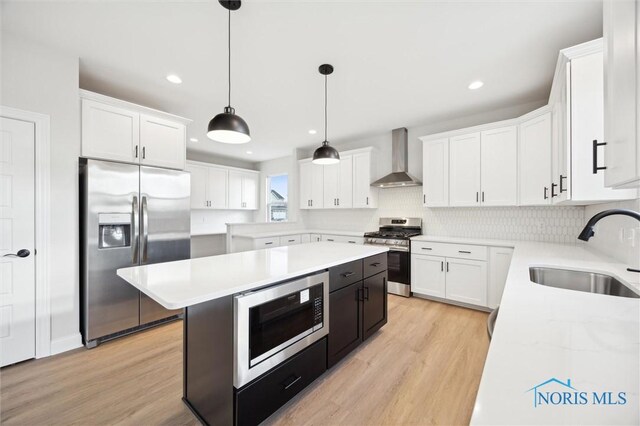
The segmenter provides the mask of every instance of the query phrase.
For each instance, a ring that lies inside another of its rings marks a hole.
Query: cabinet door
[[[567,75],[566,82],[562,84],[560,99],[553,105],[552,114],[552,187],[552,203],[561,203],[571,198],[570,192],[571,188],[571,176],[569,172],[570,168],[569,160],[570,156],[569,141],[570,136],[567,131],[569,127],[567,117],[570,117],[570,110],[568,106],[567,101],[570,84],[569,78]]]
[[[311,199],[312,195],[311,193],[312,171],[312,163],[309,161],[299,163],[299,193],[300,209],[311,209]]]
[[[360,300],[362,296],[362,280],[352,284],[331,293],[329,297],[329,329],[330,331],[328,341],[328,366],[330,367],[334,365],[352,350],[359,345],[362,340],[362,304]]]
[[[82,156],[101,159],[138,163],[140,154],[139,145],[139,114],[122,108],[112,106],[91,100],[82,99]]]
[[[324,174],[323,170],[325,166],[318,165],[311,163],[311,169],[310,192],[311,196],[310,200],[312,209],[319,209],[323,208],[324,204],[323,202],[324,186],[323,178]],[[332,206],[327,206],[325,207],[329,208]]]
[[[363,281],[363,294],[364,298],[363,307],[363,339],[365,340],[381,327],[387,322],[387,273],[383,272],[368,278]]]
[[[520,205],[545,205],[550,204],[551,156],[551,117],[549,112],[520,124],[519,147],[519,159]]]
[[[243,173],[242,180],[242,208],[246,209],[253,210],[257,209],[258,201],[258,175],[253,173]]]
[[[517,202],[517,126],[513,126],[481,132],[481,204],[488,206],[515,206]]]
[[[487,306],[487,266],[485,261],[479,261],[462,259],[446,258],[445,266],[446,276],[446,298],[449,299],[480,306]]]
[[[605,0],[604,5],[604,40],[605,82],[604,93],[605,105],[604,128],[604,139],[607,144],[604,148],[604,158],[599,158],[599,165],[608,167],[605,171],[605,185],[610,188],[637,181],[640,177],[640,143],[638,139],[638,127],[636,111],[638,107],[637,76],[639,42],[636,35],[638,23],[638,2],[633,0]]]
[[[341,156],[341,159],[339,163],[339,177],[337,189],[337,208],[353,208],[353,156]]]
[[[480,204],[480,180],[481,176],[480,163],[480,132],[471,134],[454,137],[449,139],[449,184],[450,206],[476,206]]]
[[[140,114],[140,128],[141,164],[162,167],[173,168],[182,170],[185,166],[186,146],[186,130],[183,124],[174,122],[144,114]]]
[[[441,207],[449,205],[449,140],[447,138],[438,140],[428,141],[423,143],[423,205],[427,207]]]
[[[229,171],[226,169],[215,167],[209,167],[207,183],[207,193],[209,208],[216,209],[225,209],[228,207],[227,202],[227,197],[228,179]]]
[[[191,209],[204,209],[208,208],[207,185],[209,176],[207,167],[193,164],[186,164],[186,171],[191,172],[190,186],[191,184],[190,201]]]
[[[487,306],[490,308],[495,309],[500,303],[504,289],[513,253],[513,248],[493,247],[489,247],[489,279],[487,291]]]
[[[235,170],[229,170],[229,174],[228,177],[229,181],[228,188],[228,208],[237,210],[242,209],[242,187],[243,185],[242,180],[243,176],[242,172]]]
[[[323,166],[323,204],[325,208],[338,208],[338,196],[340,176],[340,163]]]
[[[445,296],[445,273],[444,269],[445,263],[445,258],[443,257],[420,255],[411,254],[411,291],[420,294],[444,298]]]
[[[373,173],[372,166],[372,154],[368,152],[367,153],[355,154],[352,159],[353,165],[353,208],[375,208],[377,205],[377,188],[371,187]]]

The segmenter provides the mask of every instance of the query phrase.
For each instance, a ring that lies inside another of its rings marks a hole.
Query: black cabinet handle
[[[366,200],[366,205],[369,205],[369,198],[367,195]]]
[[[357,242],[355,241],[350,240],[350,241],[347,242],[349,243],[354,244]]]
[[[138,158],[138,145],[136,145],[135,148],[135,158]]]
[[[600,146],[604,146],[608,144],[606,142],[598,143],[597,140],[593,140],[592,151],[593,149],[593,163],[592,168],[593,168],[592,172],[593,174],[597,174],[599,170],[605,170],[608,168],[605,166],[598,167],[598,155],[597,148]]]
[[[269,245],[273,244],[273,242],[266,242],[265,245]]]
[[[423,204],[426,204],[426,194],[423,194]]]
[[[441,272],[444,271],[444,261],[441,261]]]
[[[482,192],[482,201],[484,204],[485,200],[485,194],[483,190]]]
[[[284,389],[286,390],[290,388],[302,378],[301,376],[296,376],[298,377],[292,376],[283,383]]]
[[[446,262],[446,272],[449,272],[449,262]]]
[[[287,241],[289,242],[295,242],[295,240],[293,239],[289,240]]]
[[[558,195],[558,194],[555,193],[555,187],[558,186],[556,183],[552,183],[551,186],[551,196],[552,198]]]
[[[480,201],[479,200],[479,194],[480,193],[476,192],[476,202]]]
[[[364,287],[364,289],[366,292],[366,294],[364,296],[364,300],[369,300],[369,289],[368,287]]]
[[[471,251],[469,251],[460,250],[457,252],[461,253],[466,254],[471,254]]]
[[[142,159],[145,159],[146,157],[146,148],[147,147],[143,146],[142,151]]]
[[[428,251],[432,250],[432,248],[424,247],[422,247],[422,250],[430,250]]]
[[[567,191],[566,188],[563,187],[563,179],[566,179],[567,177],[560,174],[559,187],[559,194],[563,194],[562,193]]]
[[[332,242],[335,240],[333,239],[329,239],[328,237],[327,241]]]
[[[545,186],[544,189],[544,198],[545,200],[548,199],[548,187]]]
[[[364,292],[363,288],[359,287],[360,288],[357,288],[356,296],[356,300],[359,301],[364,301]]]
[[[370,265],[376,267],[377,267],[382,263],[378,262],[375,262]]]
[[[355,272],[347,272],[340,274],[345,278],[347,278],[355,274],[353,273]]]

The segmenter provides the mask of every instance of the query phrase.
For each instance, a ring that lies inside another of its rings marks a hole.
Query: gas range
[[[380,218],[380,227],[378,231],[374,232],[369,232],[364,234],[365,244],[372,245],[387,246],[390,250],[403,251],[409,251],[410,247],[410,238],[421,234],[421,218]]]

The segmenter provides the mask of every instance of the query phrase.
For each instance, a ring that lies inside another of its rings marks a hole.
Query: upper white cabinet
[[[81,140],[81,155],[85,157],[178,169],[184,169],[186,150],[186,125],[189,120],[112,98],[86,91],[81,91]]]
[[[186,170],[191,173],[191,209],[222,209],[253,210],[257,209],[259,173],[254,171],[227,167],[189,161],[186,165]]]
[[[476,206],[480,204],[480,179],[481,175],[480,164],[480,133],[469,134],[449,138],[449,198],[451,206]]]
[[[599,158],[599,166],[604,168],[606,187],[640,187],[640,106],[639,84],[640,80],[640,2],[636,0],[605,0],[603,14],[604,32],[604,99],[605,105],[604,128],[604,158]]]
[[[510,126],[502,128],[494,129],[481,132],[481,153],[480,157],[481,171],[480,181],[481,185],[480,203],[484,206],[513,206],[517,204],[517,126]]]
[[[231,169],[229,172],[229,177],[228,208],[230,209],[243,210],[241,209],[252,210],[257,209],[259,172]]]
[[[82,99],[82,155],[87,157],[129,162],[139,162],[139,114],[135,112],[122,108],[87,99]]]
[[[299,167],[300,209],[373,208],[377,207],[377,189],[370,186],[373,176],[374,165],[373,160],[373,150],[369,148],[343,152],[340,154],[341,160],[338,164],[325,166],[313,164],[311,159],[299,160]]]
[[[423,205],[427,207],[441,207],[449,205],[449,138],[444,138],[424,142],[423,147]]]
[[[140,163],[145,165],[149,165],[179,169],[184,169],[186,157],[186,126],[180,123],[160,118],[145,114],[140,114],[140,144],[141,148]]]
[[[519,127],[519,179],[520,205],[549,205],[551,200],[551,112],[546,112],[522,123]]]

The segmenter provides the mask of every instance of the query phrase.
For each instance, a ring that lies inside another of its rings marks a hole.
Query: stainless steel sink
[[[538,284],[553,287],[578,291],[623,297],[636,298],[640,298],[640,296],[615,278],[604,274],[544,267],[530,267],[530,280]]]

